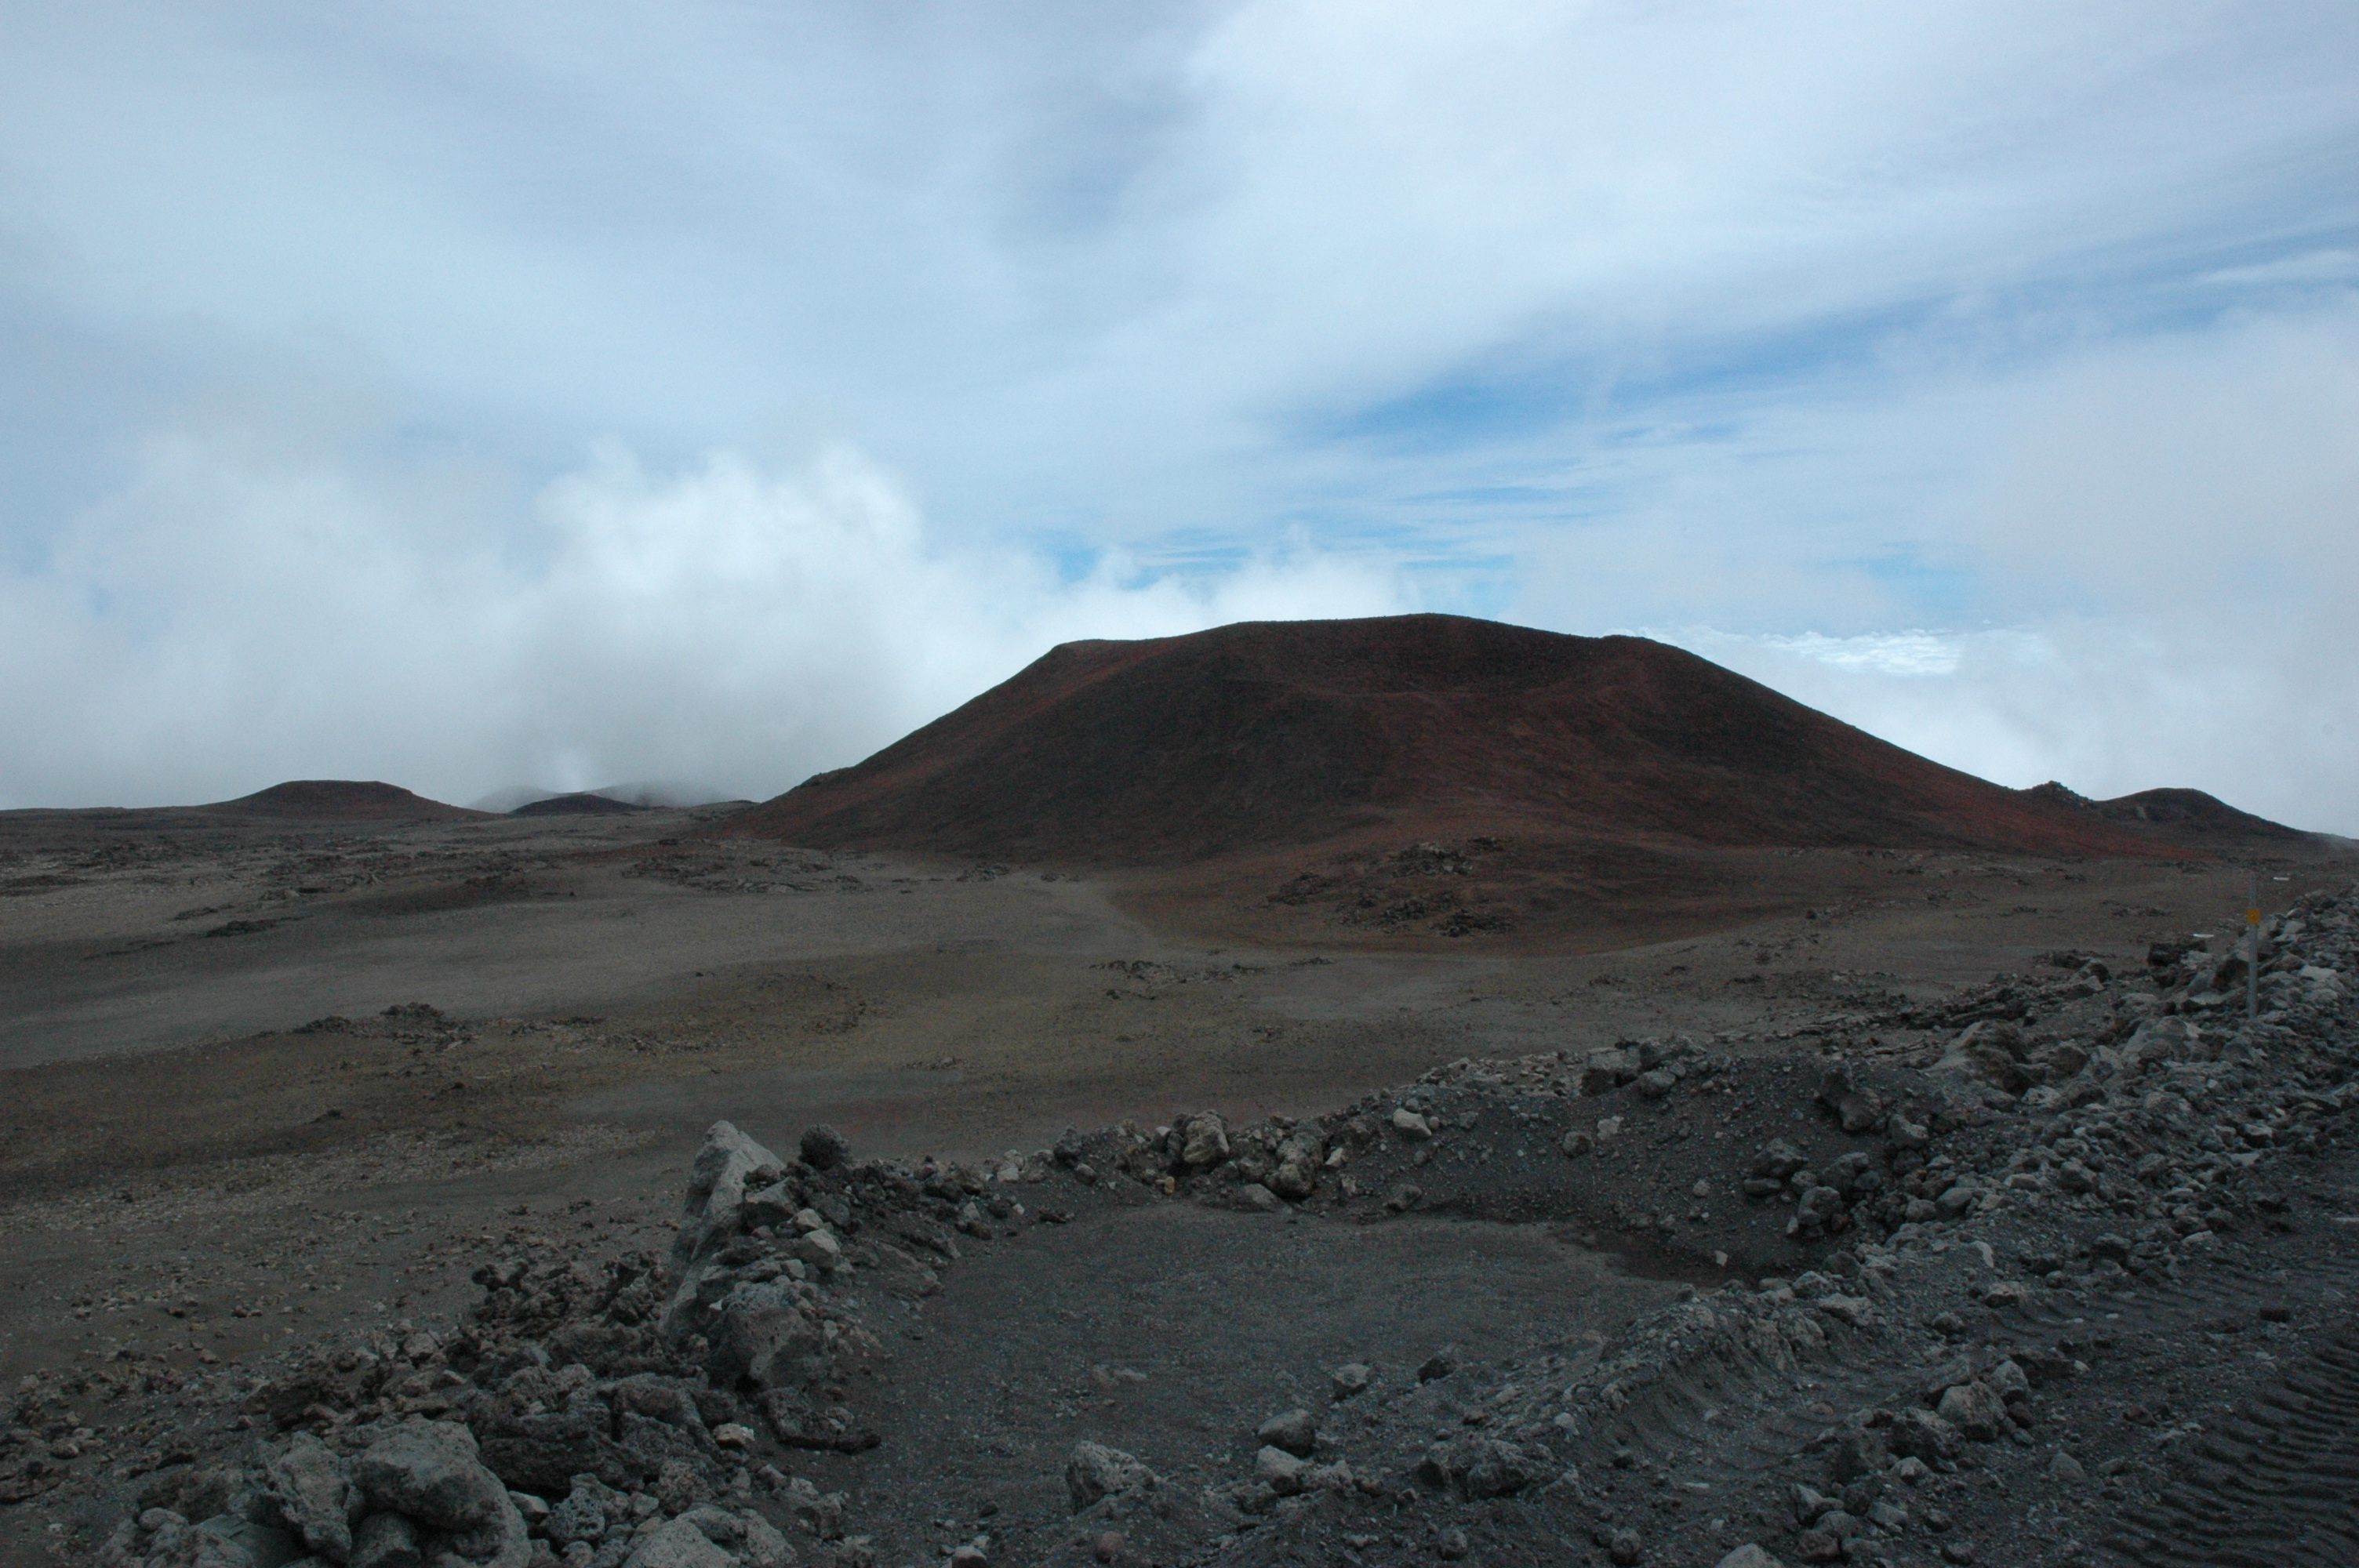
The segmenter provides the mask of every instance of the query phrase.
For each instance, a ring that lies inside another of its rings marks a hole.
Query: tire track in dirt
[[[2251,1398],[2238,1401],[2234,1413],[2186,1446],[2156,1503],[2125,1509],[2102,1543],[2116,1560],[2152,1568],[2205,1565],[2344,1565],[2359,1561],[2359,1329],[2343,1328]]]
[[[2221,1387],[2234,1411],[2171,1446],[2152,1473],[2134,1466],[2126,1478],[2147,1495],[2099,1512],[2085,1537],[2094,1543],[2059,1561],[2106,1561],[2152,1568],[2359,1563],[2359,1326],[2336,1326],[2279,1370]],[[1783,1364],[1767,1356],[1702,1357],[1630,1399],[1611,1434],[1644,1468],[1661,1468],[1702,1484],[1733,1510],[1795,1480],[1819,1483],[1815,1466],[1793,1467],[1829,1442],[1849,1414],[1867,1408],[1909,1409],[1935,1368],[1919,1343],[1886,1330],[1829,1326],[1824,1348]],[[2290,1300],[2330,1303],[2359,1292],[2359,1257],[2344,1247],[2312,1252],[2296,1271],[2282,1267],[2274,1247],[2254,1266],[2225,1261],[2130,1290],[2029,1305],[1991,1340],[1999,1346],[2104,1339],[2122,1346],[2144,1336],[2178,1342],[2250,1322]],[[2043,1429],[2069,1411],[2095,1427],[2113,1395],[2067,1380],[2045,1388]]]

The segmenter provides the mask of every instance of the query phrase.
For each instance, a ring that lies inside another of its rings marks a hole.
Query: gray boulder
[[[407,1550],[421,1550],[428,1564],[470,1563],[490,1568],[523,1568],[532,1555],[524,1519],[501,1480],[481,1463],[475,1441],[467,1427],[456,1423],[417,1422],[380,1439],[352,1463],[352,1478],[369,1508],[380,1515],[400,1515],[435,1534],[408,1548],[371,1517],[355,1534],[352,1562],[361,1563],[367,1545],[371,1568],[400,1568]],[[365,1543],[361,1537],[376,1527]]]
[[[1871,1089],[1861,1088],[1840,1096],[1834,1102],[1833,1108],[1844,1133],[1855,1135],[1866,1134],[1877,1129],[1885,1119],[1886,1109],[1882,1098]]]
[[[201,1544],[208,1540],[221,1543],[222,1554],[235,1562],[235,1554],[241,1552],[253,1568],[285,1568],[304,1556],[304,1550],[292,1533],[230,1515],[221,1515],[197,1524],[191,1532]]]
[[[1802,1194],[1794,1217],[1794,1224],[1801,1232],[1832,1227],[1843,1217],[1844,1208],[1842,1194],[1833,1188],[1822,1185],[1813,1185]]]
[[[1636,1054],[1621,1048],[1605,1048],[1588,1053],[1578,1087],[1584,1097],[1603,1095],[1635,1078],[1641,1069]]]
[[[1078,1512],[1111,1496],[1150,1490],[1159,1485],[1158,1476],[1132,1454],[1088,1440],[1074,1445],[1064,1472],[1073,1511]]]
[[[2011,1096],[2019,1095],[2031,1086],[2030,1075],[2017,1057],[1995,1043],[1965,1044],[1962,1039],[1929,1067],[1928,1071],[1979,1080]]]
[[[2204,1054],[2201,1032],[2180,1016],[2168,1016],[2152,1019],[2137,1026],[2127,1041],[2114,1050],[2114,1057],[2122,1070],[2133,1076],[2161,1061],[2194,1059]],[[2216,1046],[2208,1054],[2217,1056]]]
[[[594,1546],[603,1540],[613,1517],[619,1517],[620,1509],[609,1509],[608,1498],[620,1501],[622,1496],[599,1482],[594,1476],[575,1476],[572,1490],[552,1508],[543,1528],[546,1535],[560,1550],[578,1541]]]
[[[1240,1206],[1263,1213],[1276,1213],[1284,1206],[1282,1200],[1267,1187],[1258,1183],[1248,1183],[1238,1190],[1236,1196]]]
[[[352,1526],[363,1510],[362,1498],[352,1479],[349,1465],[314,1434],[299,1432],[285,1448],[265,1461],[262,1478],[265,1491],[289,1530],[311,1554],[342,1562],[349,1557],[353,1545]]]
[[[1670,1094],[1677,1086],[1679,1079],[1672,1072],[1662,1068],[1655,1068],[1639,1075],[1635,1081],[1634,1089],[1644,1100],[1658,1100]]]
[[[1182,1162],[1192,1170],[1205,1170],[1220,1164],[1230,1157],[1231,1147],[1224,1120],[1217,1111],[1207,1111],[1190,1119],[1186,1124],[1180,1156]]]
[[[748,1231],[765,1226],[778,1228],[790,1223],[802,1206],[793,1184],[783,1181],[747,1191],[740,1205],[740,1222]]]
[[[1256,1441],[1263,1445],[1273,1446],[1300,1457],[1308,1457],[1314,1452],[1317,1440],[1317,1422],[1308,1410],[1295,1409],[1268,1417],[1257,1429]]]
[[[454,1532],[472,1530],[516,1512],[504,1483],[481,1463],[475,1440],[466,1426],[453,1422],[415,1422],[372,1444],[352,1465],[352,1478],[372,1509],[401,1513],[433,1530]]]
[[[712,1543],[727,1551],[739,1561],[763,1568],[781,1568],[794,1557],[783,1536],[756,1511],[749,1509],[734,1512],[708,1502],[692,1507],[679,1515],[679,1519],[691,1524]]]
[[[2003,1400],[1985,1383],[1976,1381],[1951,1387],[1941,1396],[1935,1414],[1973,1442],[1994,1442],[2006,1432],[2010,1424]]]
[[[424,1560],[420,1533],[415,1522],[397,1513],[379,1513],[363,1519],[355,1530],[353,1546],[347,1568],[419,1568]]]
[[[1900,1411],[1892,1423],[1886,1439],[1892,1453],[1901,1456],[1917,1458],[1930,1465],[1955,1457],[1960,1441],[1956,1428],[1937,1413],[1919,1409]]]
[[[428,1568],[527,1568],[533,1555],[527,1530],[521,1514],[512,1502],[503,1515],[472,1530],[444,1533],[433,1539],[427,1555]]]
[[[678,1518],[668,1521],[645,1536],[624,1561],[624,1568],[739,1568],[736,1557],[712,1541],[688,1518]]]
[[[1756,1543],[1746,1543],[1734,1549],[1719,1561],[1714,1568],[1785,1568],[1783,1563]]]
[[[714,1123],[708,1130],[705,1142],[692,1164],[672,1252],[673,1272],[681,1274],[709,1242],[736,1229],[749,1176],[757,1170],[777,1170],[783,1163],[766,1148],[725,1120]]]
[[[676,1345],[706,1329],[707,1311],[713,1300],[734,1281],[714,1256],[746,1224],[744,1209],[749,1184],[757,1176],[766,1181],[780,1167],[777,1156],[725,1121],[713,1123],[693,1165],[671,1251],[670,1275],[679,1282],[662,1315],[658,1330],[666,1341]]]
[[[1873,1430],[1851,1429],[1838,1443],[1830,1457],[1828,1474],[1832,1484],[1841,1487],[1880,1474],[1888,1465],[1890,1458],[1889,1449],[1882,1435]]]
[[[731,1388],[745,1382],[766,1390],[800,1385],[825,1368],[825,1334],[784,1282],[767,1281],[739,1286],[722,1300],[714,1312],[706,1376],[716,1387]]]
[[[1430,1485],[1449,1487],[1471,1500],[1515,1495],[1536,1478],[1521,1450],[1513,1444],[1489,1438],[1470,1436],[1448,1440],[1434,1445],[1417,1467],[1418,1477]]]
[[[1324,1140],[1314,1133],[1298,1130],[1280,1141],[1277,1152],[1277,1167],[1267,1184],[1279,1197],[1298,1202],[1311,1195],[1328,1149]]]
[[[1306,1489],[1304,1475],[1307,1465],[1303,1459],[1277,1446],[1265,1445],[1257,1451],[1255,1469],[1256,1478],[1279,1496],[1291,1496]]]
[[[103,1546],[98,1560],[103,1568],[255,1568],[254,1558],[245,1546],[208,1527],[216,1521],[194,1527],[179,1513],[158,1509],[145,1511],[136,1522],[126,1520]]]
[[[730,1551],[747,1568],[787,1568],[795,1562],[795,1553],[783,1534],[758,1512],[749,1509],[732,1514],[713,1505],[702,1505],[680,1516],[690,1520],[713,1542]]]
[[[850,1155],[850,1145],[843,1134],[832,1127],[822,1124],[808,1128],[799,1138],[799,1151],[804,1162],[816,1170],[824,1171],[833,1169],[846,1162]]]
[[[625,1412],[650,1418],[694,1434],[703,1434],[707,1428],[690,1390],[680,1380],[654,1374],[636,1374],[615,1382],[611,1396],[612,1408],[618,1416]]]

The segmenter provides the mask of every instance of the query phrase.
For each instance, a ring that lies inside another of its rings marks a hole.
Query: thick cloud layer
[[[2354,387],[2359,379],[2359,12],[2265,5],[1474,4],[1423,9],[1277,0],[1079,5],[319,6],[89,2],[9,7],[0,114],[0,804],[192,799],[303,774],[372,773],[464,800],[505,785],[677,777],[765,795],[886,741],[1069,636],[1172,631],[1234,616],[1458,608],[1575,632],[1656,627],[1940,759],[2017,784],[2053,775],[2091,792],[2189,783],[2302,824],[2359,831],[2351,708]]]
[[[81,518],[41,578],[0,583],[0,659],[34,677],[0,687],[0,728],[11,736],[11,805],[60,799],[136,805],[224,798],[290,776],[386,777],[442,799],[471,800],[501,780],[584,789],[655,773],[764,799],[816,769],[852,762],[1008,676],[1061,640],[1169,635],[1240,619],[1392,613],[1408,600],[1394,574],[1320,557],[1277,555],[1242,563],[1201,584],[1130,578],[1114,559],[1071,579],[1038,557],[943,550],[894,485],[854,451],[834,447],[781,472],[723,451],[672,475],[650,475],[621,447],[609,447],[533,498],[530,557],[508,555],[466,514],[484,501],[459,473],[397,488],[325,452],[264,449],[219,432],[158,438],[129,492]]]

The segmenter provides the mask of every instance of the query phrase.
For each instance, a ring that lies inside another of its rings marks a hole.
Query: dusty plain
[[[473,1297],[468,1272],[527,1230],[660,1250],[704,1129],[723,1118],[781,1151],[812,1122],[841,1128],[861,1156],[979,1158],[1049,1147],[1061,1132],[1216,1108],[1234,1120],[1323,1111],[1459,1057],[1590,1050],[1637,1036],[1725,1037],[1753,1054],[1809,1048],[1831,1013],[1951,997],[2066,949],[2136,970],[2153,939],[2234,927],[2247,870],[2215,860],[2103,861],[1829,849],[1789,852],[1791,896],[1754,916],[1567,956],[1498,938],[1333,929],[1285,946],[1245,946],[1139,884],[1026,866],[929,863],[702,836],[723,814],[706,811],[406,824],[239,822],[168,812],[0,815],[0,1380],[134,1353],[180,1369],[228,1368],[342,1326],[451,1315]],[[951,1400],[1012,1312],[1042,1381],[1120,1357],[1105,1329],[1136,1292],[1171,1289],[1177,1258],[1192,1282],[1128,1339],[1128,1360],[1197,1395],[1125,1419],[1201,1423],[1215,1445],[1266,1413],[1270,1379],[1376,1344],[1397,1357],[1429,1341],[1506,1349],[1575,1314],[1606,1330],[1680,1282],[1606,1239],[1467,1220],[1288,1239],[1293,1268],[1333,1300],[1257,1329],[1253,1357],[1205,1355],[1269,1251],[1234,1244],[1234,1217],[1110,1216],[1060,1231],[1062,1262],[979,1266],[943,1298],[925,1386]],[[88,1549],[94,1521],[58,1514],[38,1498],[0,1511],[0,1561],[49,1561]],[[2328,841],[2265,863],[2267,905],[2352,881],[2359,862]],[[1522,1308],[1471,1312],[1457,1259],[1481,1255]],[[1079,1419],[1071,1400],[1025,1427],[1027,1455]],[[940,1422],[880,1463],[909,1465]],[[1040,1305],[1041,1279],[1067,1279],[1069,1299]],[[1922,1044],[1897,1033],[1855,1048]]]

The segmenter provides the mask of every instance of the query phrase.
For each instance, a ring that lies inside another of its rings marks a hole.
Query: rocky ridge
[[[695,1162],[670,1254],[600,1257],[560,1246],[489,1263],[467,1319],[313,1346],[257,1384],[223,1378],[144,1388],[160,1435],[92,1495],[110,1563],[583,1564],[872,1563],[895,1516],[939,1512],[938,1500],[821,1488],[814,1464],[857,1465],[893,1396],[886,1336],[975,1245],[1000,1246],[1114,1206],[1178,1202],[1371,1226],[1421,1214],[1545,1223],[1690,1288],[1615,1335],[1475,1366],[1439,1345],[1414,1365],[1321,1368],[1323,1403],[1273,1400],[1248,1471],[1182,1492],[1142,1456],[1084,1441],[1066,1459],[1063,1518],[985,1519],[951,1563],[1480,1562],[1773,1563],[2347,1561],[2359,1538],[2334,1412],[2359,1410],[2359,1346],[2349,1343],[2359,1161],[2353,1160],[2354,892],[2307,898],[2263,930],[2260,1017],[2242,1017],[2243,960],[2189,941],[2158,945],[2134,977],[2081,960],[2046,979],[2006,979],[1935,1013],[1859,1013],[1829,1023],[1815,1052],[1765,1054],[1740,1038],[1650,1040],[1450,1065],[1327,1116],[1234,1125],[1216,1112],[1095,1131],[981,1164],[863,1162],[824,1128],[783,1158],[722,1122]],[[62,1379],[27,1379],[0,1440],[0,1500],[41,1496],[67,1483]]]

